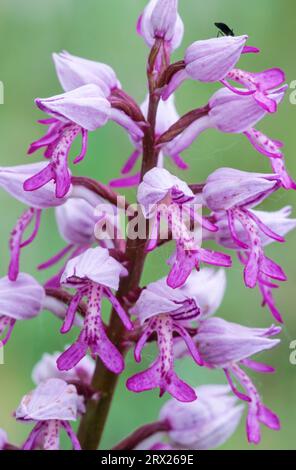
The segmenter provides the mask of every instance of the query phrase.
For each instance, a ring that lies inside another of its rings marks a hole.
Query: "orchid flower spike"
[[[42,312],[45,295],[43,287],[31,276],[25,273],[20,273],[17,280],[12,282],[7,276],[0,278],[0,336],[4,335],[0,342],[0,346],[4,346],[9,340],[14,327],[17,321],[22,320],[28,320],[38,316]]]
[[[84,324],[78,339],[57,359],[57,366],[60,371],[68,371],[77,365],[86,354],[89,347],[94,356],[99,356],[102,361],[108,369],[117,374],[121,373],[124,368],[124,362],[121,354],[108,338],[101,317],[101,301],[104,296],[110,301],[123,323],[127,330],[131,330],[133,326],[129,318],[111,290],[118,288],[120,276],[127,275],[126,269],[122,265],[109,255],[108,249],[99,248],[91,248],[75,258],[71,259],[67,264],[61,278],[61,284],[67,287],[75,287],[76,293],[71,302],[68,309],[65,320],[61,329],[61,333],[66,333],[71,329],[79,302],[85,297],[87,297],[87,312],[84,320]]]
[[[169,287],[166,283],[166,279],[164,278],[156,282],[150,284],[142,292],[131,313],[137,316],[144,328],[143,332],[135,348],[134,354],[136,362],[140,362],[142,349],[152,334],[156,332],[157,336],[159,355],[150,368],[144,371],[139,373],[128,379],[127,384],[128,389],[137,393],[159,387],[161,397],[166,391],[178,400],[185,402],[193,401],[197,398],[194,390],[179,378],[174,371],[174,343],[173,332],[177,333],[184,341],[194,360],[199,366],[203,364],[189,334],[183,325],[197,318],[200,314],[200,309],[195,299],[184,294],[179,290],[175,290]]]
[[[159,168],[154,168],[145,174],[144,178],[138,189],[138,201],[141,206],[144,216],[148,219],[152,219],[152,227],[149,244],[146,250],[153,250],[157,244],[161,218],[165,219],[176,243],[176,255],[172,263],[172,268],[166,281],[170,287],[175,288],[182,286],[188,278],[194,267],[198,269],[200,262],[226,267],[231,266],[231,258],[227,255],[203,248],[199,247],[194,232],[190,231],[188,224],[192,219],[201,224],[202,226],[215,231],[217,228],[196,213],[197,204],[195,204],[195,197],[188,185],[177,177],[170,174],[167,170]]]
[[[281,237],[285,237],[285,235],[296,228],[296,219],[290,218],[292,210],[291,206],[287,206],[277,211],[269,212],[250,209],[249,212],[254,216],[256,220],[260,220],[271,232],[275,233]],[[219,244],[227,248],[242,252],[243,250],[235,241],[230,230],[227,213],[223,211],[215,213],[215,223],[219,229],[216,233],[209,232],[204,237],[208,239],[213,239]],[[276,321],[283,322],[282,317],[277,308],[273,298],[272,291],[277,288],[276,284],[265,282],[263,278],[262,280],[258,280],[259,287],[263,300],[263,305],[267,305]],[[245,230],[243,225],[236,219],[233,226],[235,230],[236,238],[247,246],[248,242],[248,234]],[[263,248],[276,240],[268,235],[270,234],[259,230],[260,242]],[[242,256],[238,257],[242,262]]]
[[[49,98],[43,99],[36,98],[36,105],[43,111],[52,117],[41,122],[41,123],[49,126],[46,135],[31,145],[28,152],[30,154],[43,147],[46,147],[45,157],[49,158],[50,162],[44,169],[25,181],[24,188],[27,191],[34,191],[42,187],[52,180],[54,180],[56,187],[56,197],[62,198],[66,195],[70,188],[71,181],[70,174],[68,167],[68,156],[72,144],[76,137],[80,134],[82,135],[82,149],[80,155],[75,158],[74,163],[80,162],[85,156],[87,149],[87,139],[89,131],[94,131],[103,126],[110,120],[115,121],[137,137],[142,137],[143,133],[139,126],[127,115],[123,112],[111,106],[110,102],[106,98],[101,88],[94,84],[87,84],[63,94]]]
[[[233,240],[240,249],[243,249],[246,256],[244,274],[245,283],[247,287],[254,288],[258,282],[263,283],[269,278],[281,281],[285,281],[286,277],[281,267],[265,256],[260,236],[261,231],[268,237],[279,242],[284,242],[283,237],[274,232],[257,217],[255,213],[249,210],[253,208],[278,189],[279,185],[277,175],[271,174],[250,173],[228,168],[221,168],[212,173],[208,178],[205,186],[203,190],[203,197],[206,204],[214,213],[223,213],[227,215],[228,221],[228,226]],[[241,225],[246,235],[247,241],[242,241],[239,237],[236,231],[237,222]]]
[[[198,332],[194,339],[201,356],[206,366],[210,368],[222,368],[224,371],[233,391],[236,396],[248,404],[247,428],[248,441],[256,444],[260,442],[260,423],[265,425],[270,428],[276,430],[280,428],[279,420],[275,414],[263,405],[259,394],[251,380],[241,367],[244,366],[259,372],[266,373],[274,372],[273,368],[250,359],[250,357],[262,351],[271,349],[278,345],[281,340],[269,338],[280,333],[281,328],[273,325],[269,328],[250,328],[226,321],[220,318],[213,317],[200,322]],[[231,373],[244,389],[246,394],[239,392],[235,386],[231,378]]]
[[[222,88],[215,93],[209,100],[207,113],[190,124],[178,135],[169,142],[165,143],[166,151],[173,155],[178,155],[190,146],[199,135],[208,129],[213,128],[221,132],[238,134],[243,133],[249,140],[256,150],[270,158],[272,163],[276,159],[282,159],[283,155],[280,151],[282,144],[280,141],[272,140],[259,131],[255,129],[255,125],[265,117],[267,112],[263,107],[259,105],[252,95],[247,96],[235,94],[227,88]],[[283,87],[279,89],[270,91],[268,95],[269,99],[278,104],[283,100],[287,87]]]
[[[60,429],[64,428],[70,439],[73,445],[73,450],[81,450],[80,444],[68,421],[76,421],[79,413],[84,412],[85,410],[82,397],[78,396],[75,386],[67,384],[64,380],[52,378],[37,386],[37,388],[23,397],[20,404],[15,413],[16,419],[23,422],[35,422],[36,424],[23,446],[23,450],[34,450],[38,448],[45,450],[59,450],[59,437]]]
[[[237,398],[229,396],[230,387],[221,385],[205,385],[197,388],[198,400],[191,403],[182,403],[174,399],[167,401],[160,411],[160,420],[166,421],[169,426],[168,436],[169,442],[173,449],[204,450],[213,449],[220,446],[228,440],[237,428],[241,419],[244,409],[244,405],[237,405]]]

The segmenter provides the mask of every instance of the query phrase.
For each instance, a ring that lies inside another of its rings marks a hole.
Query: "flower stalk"
[[[95,450],[99,446],[107,419],[118,380],[118,375],[107,370],[99,358],[97,359],[96,366],[91,385],[93,389],[99,393],[99,400],[90,400],[87,405],[86,412],[81,420],[78,435],[79,440],[83,449],[88,450]],[[124,305],[124,298],[132,291],[138,288],[143,270],[146,255],[145,251],[146,241],[139,239],[133,240],[127,236],[126,250],[125,254],[128,261],[129,269],[129,275],[122,278],[119,287],[117,297]],[[159,99],[153,92],[150,91],[147,122],[149,126],[145,129],[143,141],[143,155],[141,169],[141,181],[147,172],[157,165],[157,153],[155,149],[155,131],[156,117]],[[117,345],[118,349],[124,357],[129,349],[123,341],[125,334],[125,329],[113,308],[111,315],[110,322],[107,330],[107,334],[113,344]]]
[[[140,444],[146,439],[160,432],[166,432],[170,430],[170,424],[166,421],[158,421],[156,422],[147,424],[139,428],[115,446],[114,446],[112,450],[133,450],[136,446]]]

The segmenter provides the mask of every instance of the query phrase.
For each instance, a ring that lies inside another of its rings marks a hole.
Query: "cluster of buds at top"
[[[258,73],[238,69],[237,64],[243,54],[260,52],[258,48],[247,45],[248,35],[213,38],[192,43],[178,62],[171,64],[171,53],[181,45],[184,27],[178,12],[178,0],[150,0],[138,21],[137,30],[150,49],[147,65],[148,93],[140,106],[124,90],[113,69],[108,65],[74,56],[66,52],[52,55],[63,93],[52,97],[36,99],[36,106],[47,115],[38,122],[47,126],[46,134],[31,144],[28,154],[44,149],[44,161],[20,166],[0,168],[0,187],[26,206],[12,231],[9,242],[10,260],[7,275],[0,280],[0,332],[2,346],[11,338],[16,322],[36,317],[47,309],[63,321],[59,332],[66,334],[75,326],[81,329],[77,339],[63,351],[45,355],[32,371],[36,388],[22,399],[14,415],[18,421],[33,421],[35,425],[24,445],[24,449],[59,449],[59,430],[65,428],[75,449],[80,449],[80,444],[69,423],[88,413],[87,402],[90,398],[99,407],[102,393],[113,395],[96,387],[94,358],[99,372],[103,367],[113,374],[120,374],[125,367],[124,352],[133,345],[135,361],[140,364],[142,351],[148,341],[157,341],[158,355],[148,369],[140,371],[127,379],[126,387],[136,393],[158,388],[161,396],[166,392],[173,397],[161,410],[158,425],[151,428],[165,432],[166,442],[159,438],[141,442],[126,439],[127,446],[157,449],[206,449],[220,446],[236,429],[244,409],[238,398],[247,407],[247,434],[249,442],[259,443],[261,423],[274,430],[281,428],[278,417],[266,406],[244,368],[264,373],[274,372],[272,367],[253,360],[253,355],[277,346],[280,327],[251,328],[213,316],[220,307],[226,287],[226,272],[232,265],[232,256],[224,248],[235,251],[243,268],[245,286],[249,288],[257,286],[276,321],[283,321],[272,294],[278,283],[287,280],[283,269],[266,255],[265,247],[273,242],[283,243],[285,235],[296,226],[289,206],[269,213],[258,206],[277,191],[296,189],[296,184],[287,172],[281,142],[265,136],[256,126],[265,117],[276,112],[285,95],[285,76],[282,70],[274,68]],[[232,168],[218,168],[202,183],[189,184],[164,168],[169,159],[181,170],[189,168],[181,155],[201,133],[213,128],[227,134],[244,134],[258,152],[268,157],[273,171],[264,173],[252,173]],[[82,140],[81,152],[73,161],[78,164],[86,155],[88,133],[96,131],[111,120],[125,128],[134,150],[123,166],[121,178],[114,178],[108,186],[92,178],[72,176],[68,159],[73,141],[80,135]],[[57,227],[62,239],[61,250],[39,265],[40,270],[62,263],[43,287],[31,275],[21,272],[21,250],[33,242],[38,234],[42,213],[51,208],[55,209]],[[130,216],[128,206],[111,187],[137,186],[138,213],[145,226],[145,240],[122,239],[116,218],[116,202]],[[176,109],[173,94],[185,80],[222,84],[203,106],[192,110],[180,117]],[[145,259],[151,251],[158,249],[164,222],[168,230],[168,240],[173,240],[174,248],[167,262],[167,275],[141,286],[140,279]],[[222,370],[230,386],[196,386],[200,381],[198,371],[200,367]],[[189,354],[198,367],[187,384],[175,372],[175,361],[181,361]],[[101,314],[103,298],[109,300],[113,313],[107,326]],[[98,225],[112,227],[114,236],[103,240],[98,237]],[[0,449],[10,447],[6,433],[0,429]],[[213,241],[221,248],[210,249],[200,244],[200,232],[204,242]],[[203,215],[195,210],[198,205],[207,208]],[[33,232],[25,239],[25,233],[31,224]],[[217,266],[217,270],[203,265]]]

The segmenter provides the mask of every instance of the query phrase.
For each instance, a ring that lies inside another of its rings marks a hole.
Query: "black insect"
[[[224,23],[216,22],[218,23],[214,23],[216,27],[217,27],[219,31],[218,32],[218,36],[222,35],[223,36],[234,36],[234,31],[231,29]]]

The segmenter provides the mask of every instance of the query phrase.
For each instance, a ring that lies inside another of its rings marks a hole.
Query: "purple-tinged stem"
[[[78,177],[72,176],[71,181],[74,186],[80,186],[84,187],[94,193],[116,206],[118,205],[121,209],[127,210],[129,206],[128,202],[124,200],[122,196],[115,192],[109,187],[93,179],[86,177]]]
[[[108,416],[114,393],[119,376],[107,370],[101,361],[97,359],[96,366],[91,385],[99,394],[99,400],[92,399],[88,401],[86,412],[82,418],[78,433],[79,440],[83,449],[88,450],[96,450],[100,442]],[[124,299],[128,296],[130,292],[135,291],[139,286],[140,280],[144,265],[146,253],[145,251],[146,241],[139,238],[135,240],[128,237],[126,247],[126,257],[129,263],[129,275],[121,279],[117,296],[123,307],[129,308],[125,304]],[[141,171],[141,182],[144,174],[157,165],[158,152],[155,148],[155,127],[157,111],[159,99],[153,92],[150,86],[150,96],[147,119],[149,126],[146,127],[143,142],[143,155]],[[113,344],[115,344],[124,357],[128,348],[126,342],[123,341],[125,334],[124,326],[115,311],[113,309],[111,316],[107,334]]]
[[[164,421],[157,421],[159,422],[150,423],[143,426],[139,428],[119,443],[114,447],[113,446],[112,450],[132,450],[138,445],[146,439],[152,436],[157,433],[162,432],[166,432],[170,430],[170,426],[168,422]]]
[[[207,116],[210,110],[209,105],[193,110],[185,114],[164,133],[161,135],[157,141],[157,145],[165,144],[165,143],[169,142],[175,138],[185,130],[189,126],[195,121],[202,118],[202,117]]]

